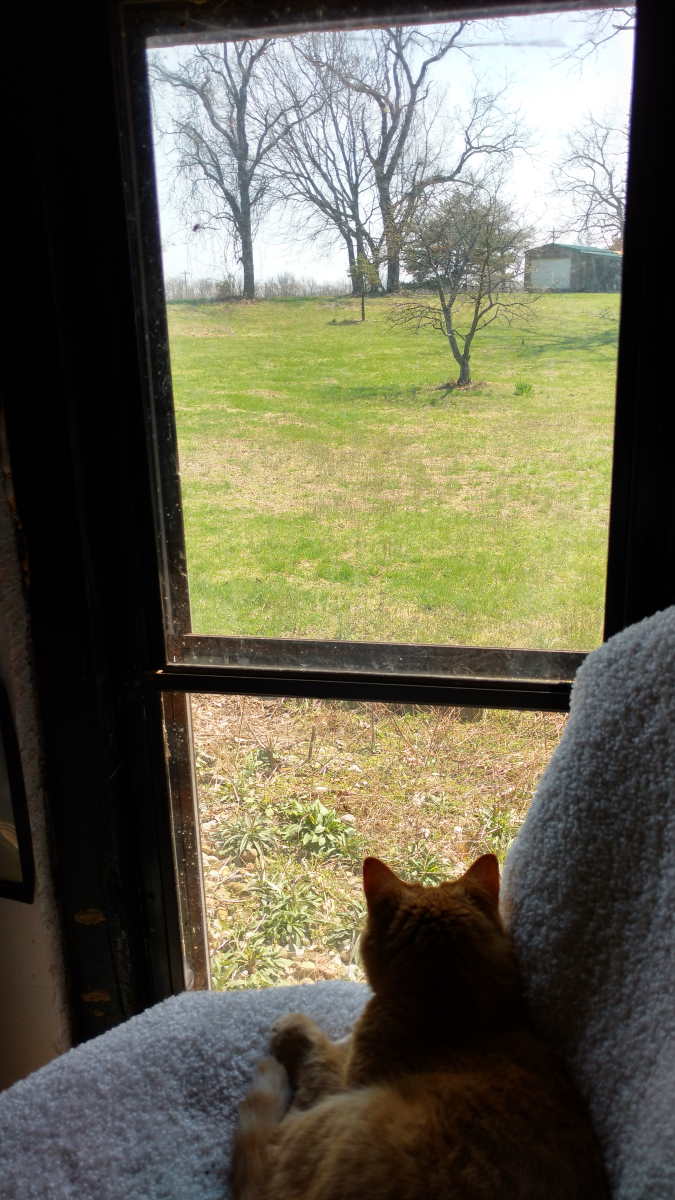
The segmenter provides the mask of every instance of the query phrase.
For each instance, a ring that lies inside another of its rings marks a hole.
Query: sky
[[[627,112],[630,99],[633,35],[623,31],[581,61],[571,53],[584,37],[584,13],[508,17],[499,23],[475,22],[464,40],[472,43],[468,57],[451,52],[435,71],[437,94],[443,95],[448,122],[452,111],[470,97],[476,76],[487,88],[506,88],[503,106],[518,111],[529,132],[529,150],[517,154],[508,172],[508,197],[526,224],[534,229],[534,245],[551,240],[552,229],[559,231],[556,241],[578,241],[577,236],[564,234],[565,214],[560,202],[553,194],[552,165],[564,155],[567,135],[582,123],[588,114],[612,119]],[[234,253],[225,254],[223,236],[203,230],[193,234],[195,219],[178,204],[173,178],[174,167],[168,140],[157,137],[155,148],[165,278],[218,279],[237,267]],[[256,279],[263,280],[284,272],[347,286],[346,255],[339,247],[303,244],[296,226],[274,209],[258,233],[255,245]],[[151,52],[174,63],[186,50],[174,49]]]

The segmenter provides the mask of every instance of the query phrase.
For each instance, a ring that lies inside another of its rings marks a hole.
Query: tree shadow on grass
[[[451,401],[452,396],[465,390],[480,389],[483,385],[478,383],[459,388],[452,381],[439,384],[430,383],[423,385],[402,385],[398,387],[384,386],[357,386],[341,389],[337,402],[343,405],[383,405],[416,408],[440,406]]]
[[[616,345],[618,341],[618,327],[591,334],[574,336],[564,335],[552,336],[545,342],[540,342],[535,345],[522,345],[519,351],[519,357],[533,357],[548,353],[572,351],[577,352],[597,349],[606,346]]]

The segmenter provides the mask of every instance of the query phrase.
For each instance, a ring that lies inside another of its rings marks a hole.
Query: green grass
[[[517,645],[588,650],[601,639],[618,304],[614,295],[550,295],[539,300],[530,330],[492,327],[476,339],[473,357],[474,386],[451,392],[441,386],[457,374],[446,344],[438,333],[394,330],[386,319],[391,300],[371,301],[366,323],[344,324],[357,316],[357,303],[317,299],[170,307],[170,333],[193,625],[199,633]]]

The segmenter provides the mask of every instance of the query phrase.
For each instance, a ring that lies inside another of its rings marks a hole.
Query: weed
[[[255,932],[234,940],[214,955],[211,964],[212,986],[217,989],[229,989],[272,986],[285,979],[292,962],[278,946],[271,945],[262,934]]]
[[[289,946],[298,946],[307,942],[313,926],[318,919],[322,908],[321,894],[312,881],[283,876],[275,879],[261,876],[250,888],[258,903],[259,920],[258,928],[268,943]]]
[[[266,854],[271,853],[278,844],[278,833],[265,815],[253,809],[244,809],[228,822],[226,830],[218,834],[215,840],[218,849],[228,858],[239,864],[254,856],[262,863]]]
[[[436,854],[433,848],[426,839],[422,838],[410,843],[395,864],[397,869],[405,880],[426,885],[438,884],[448,877],[448,866],[441,857]]]
[[[365,903],[361,900],[341,897],[329,912],[324,939],[326,946],[336,950],[347,957],[349,961],[353,960],[365,919]]]
[[[285,823],[281,826],[281,833],[284,840],[294,846],[300,857],[340,858],[352,862],[361,856],[360,840],[352,825],[332,809],[317,800],[307,802],[292,799],[284,808]]]
[[[514,395],[519,396],[530,396],[533,392],[533,385],[529,382],[520,380],[516,382],[514,388]]]

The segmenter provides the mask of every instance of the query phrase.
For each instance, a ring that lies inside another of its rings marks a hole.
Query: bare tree
[[[595,54],[601,46],[623,33],[636,31],[636,9],[634,5],[624,7],[600,9],[591,14],[585,13],[579,19],[584,28],[584,35],[581,41],[565,58],[583,61]]]
[[[379,240],[373,233],[374,192],[372,170],[361,133],[365,115],[363,98],[341,85],[331,67],[322,65],[345,57],[345,33],[312,34],[293,43],[292,52],[275,59],[272,83],[279,106],[291,108],[298,118],[287,136],[278,143],[273,158],[276,177],[276,190],[280,200],[301,212],[304,218],[303,231],[306,236],[340,241],[346,249],[349,273],[353,280],[357,261],[361,256],[375,262],[379,257]],[[309,79],[314,104],[309,111],[306,96]]]
[[[569,136],[568,153],[556,170],[556,192],[568,201],[571,211],[568,227],[591,242],[595,240],[615,249],[621,249],[624,229],[628,144],[628,130],[626,124],[601,121],[590,115],[584,126]]]
[[[474,340],[479,332],[497,321],[528,323],[535,297],[523,292],[519,281],[524,251],[532,232],[520,224],[509,205],[497,198],[498,185],[474,180],[470,188],[454,188],[442,200],[428,203],[426,211],[410,229],[403,251],[403,262],[416,284],[432,290],[437,299],[419,298],[395,304],[389,319],[394,325],[416,328],[429,327],[444,335],[459,370],[456,386],[471,383],[471,357]]]
[[[281,110],[263,80],[262,64],[271,45],[272,39],[244,40],[216,45],[195,46],[187,59],[175,67],[165,65],[157,54],[153,64],[153,78],[181,95],[181,103],[171,122],[178,155],[178,170],[188,185],[202,225],[229,228],[237,246],[242,267],[244,299],[255,297],[253,234],[270,195],[269,157],[301,114],[291,105]]]
[[[319,69],[331,71],[344,88],[364,98],[369,105],[362,115],[360,133],[373,176],[377,199],[387,273],[386,290],[393,293],[399,289],[401,248],[404,234],[426,192],[433,187],[460,179],[470,161],[479,155],[509,156],[520,143],[521,136],[516,122],[500,113],[498,94],[476,92],[461,131],[461,145],[452,163],[443,162],[433,142],[433,125],[438,112],[431,112],[426,103],[430,95],[431,69],[452,51],[462,50],[461,39],[468,22],[459,22],[440,35],[408,26],[395,26],[370,32],[360,55],[351,53],[313,60]]]

